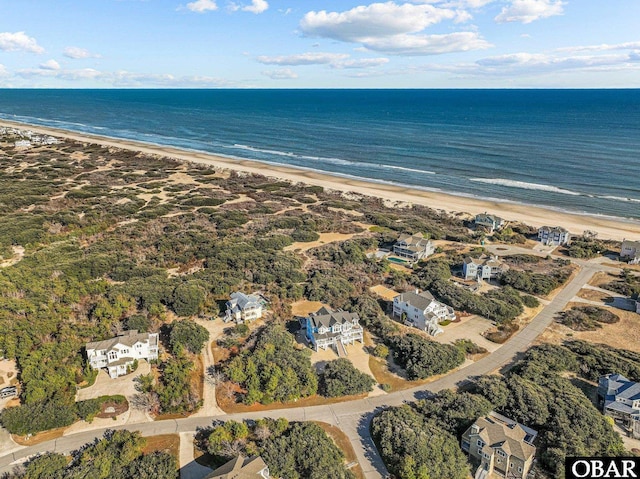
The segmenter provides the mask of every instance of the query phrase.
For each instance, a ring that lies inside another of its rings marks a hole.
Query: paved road
[[[209,425],[214,419],[255,419],[266,416],[275,418],[284,417],[291,421],[301,421],[316,420],[336,425],[351,439],[358,460],[367,479],[379,479],[388,475],[369,433],[370,420],[377,411],[387,407],[399,405],[404,402],[427,397],[432,393],[462,385],[469,382],[475,377],[490,373],[515,359],[550,325],[554,318],[589,280],[595,272],[607,269],[601,265],[589,262],[580,262],[584,266],[578,273],[529,324],[493,353],[478,361],[426,385],[381,396],[336,404],[311,407],[275,410],[261,412],[186,418],[123,426],[122,428],[139,430],[145,436],[162,434],[191,432]],[[0,457],[0,473],[11,470],[13,462],[43,451],[69,452],[103,434],[104,430],[95,430],[67,436],[31,447],[27,447]]]

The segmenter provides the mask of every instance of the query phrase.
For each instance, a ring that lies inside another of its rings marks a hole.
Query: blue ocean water
[[[208,152],[318,170],[324,172],[457,194],[539,205],[586,214],[640,218],[640,90],[0,90],[0,118]]]

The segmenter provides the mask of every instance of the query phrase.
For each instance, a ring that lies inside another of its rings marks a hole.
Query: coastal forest
[[[487,339],[504,343],[520,326],[517,320],[568,281],[574,271],[570,261],[517,253],[503,258],[509,267],[490,290],[478,292],[458,281],[463,259],[487,253],[480,243],[491,233],[471,227],[469,217],[301,184],[110,147],[65,140],[58,144],[18,150],[8,136],[0,142],[0,357],[15,361],[20,398],[0,413],[0,424],[14,435],[22,437],[96,418],[108,406],[136,407],[158,419],[189,416],[203,406],[203,377],[208,376],[236,407],[262,407],[305,399],[327,401],[366,395],[377,387],[389,392],[393,386],[360,371],[347,357],[327,362],[322,371],[312,365],[310,349],[295,338],[300,325],[291,305],[300,300],[319,302],[358,314],[370,343],[365,347],[387,374],[413,384],[457,368],[474,355],[488,353],[467,339],[452,344],[440,343],[390,318],[388,304],[369,289],[381,285],[396,291],[426,290],[461,314],[482,316],[494,326]],[[565,455],[622,454],[622,443],[609,424],[567,377],[567,373],[592,381],[613,361],[630,379],[640,379],[639,357],[622,351],[572,340],[562,346],[533,347],[506,375],[479,378],[475,389],[462,393],[442,392],[432,401],[421,401],[381,412],[372,420],[371,433],[389,470],[399,478],[467,477],[471,468],[459,447],[460,434],[478,417],[493,409],[539,430],[543,446],[538,465],[545,474],[562,474]],[[298,478],[355,477],[344,465],[344,456],[318,424],[267,420],[252,423],[227,421],[200,432],[198,447],[217,465],[238,454],[261,454],[275,476]],[[45,453],[26,464],[23,477],[93,477],[100,457],[110,477],[175,477],[177,464],[171,455],[144,452],[144,440],[135,433],[113,432],[69,457]],[[78,391],[95,384],[97,373],[86,363],[85,343],[104,340],[131,329],[160,333],[160,355],[147,374],[135,373],[135,400],[116,395],[76,401]],[[218,321],[231,292],[258,292],[268,300],[269,320],[259,326],[231,325],[213,345],[225,353],[213,371],[202,371],[202,356],[212,339],[203,324]],[[432,257],[407,268],[375,257],[377,249],[391,247],[401,233],[421,233],[433,240],[445,240]],[[497,240],[521,244],[534,232],[525,225],[513,225],[497,234]],[[637,292],[637,277],[628,273],[608,287]],[[586,240],[568,254],[588,258],[596,248]],[[131,454],[121,457],[115,452],[126,445]],[[596,428],[598,439],[588,440],[590,428]],[[340,241],[323,241],[338,233]],[[315,443],[311,451],[300,446]]]

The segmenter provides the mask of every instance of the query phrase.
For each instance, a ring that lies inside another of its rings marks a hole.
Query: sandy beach
[[[425,191],[412,188],[357,180],[291,167],[272,165],[250,160],[234,159],[206,153],[196,152],[165,146],[158,146],[130,140],[116,139],[46,127],[1,120],[0,126],[13,127],[87,143],[142,152],[146,154],[172,158],[209,165],[216,168],[253,173],[284,180],[320,186],[328,189],[376,197],[403,205],[414,203],[453,213],[466,213],[474,215],[479,213],[488,212],[502,217],[509,221],[521,222],[537,227],[545,225],[566,227],[574,236],[581,234],[586,230],[596,231],[599,238],[616,240],[631,239],[640,239],[640,221],[622,220],[554,211],[547,208],[494,201],[488,201],[449,194]]]

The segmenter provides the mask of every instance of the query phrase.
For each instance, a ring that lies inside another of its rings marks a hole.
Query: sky
[[[0,0],[0,88],[547,88],[640,88],[640,0],[393,0],[387,1],[339,0]]]

